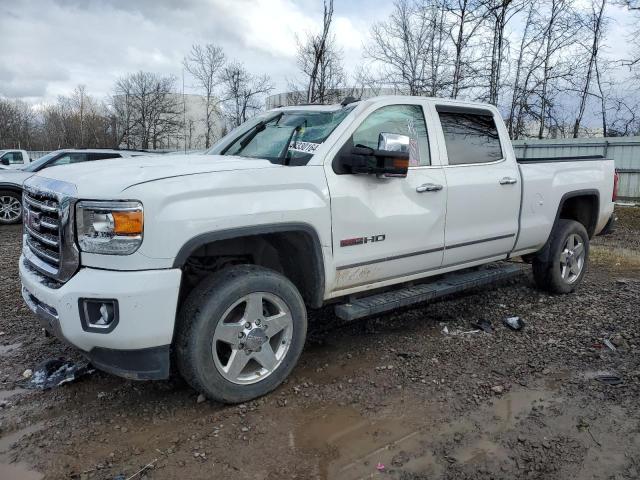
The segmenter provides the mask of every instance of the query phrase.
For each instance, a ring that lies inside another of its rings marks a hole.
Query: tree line
[[[590,0],[588,6],[577,0],[395,0],[390,16],[372,25],[363,48],[362,62],[349,74],[345,70],[343,54],[331,29],[334,12],[333,0],[324,0],[321,31],[308,32],[297,38],[297,73],[288,83],[290,93],[286,103],[329,103],[339,101],[347,94],[355,96],[383,92],[489,102],[502,110],[511,138],[579,137],[597,133],[607,136],[640,135],[640,26],[628,41],[634,46],[630,58],[613,59],[603,55],[607,36],[615,27],[610,16],[611,8],[621,6],[640,23],[640,4],[634,0]],[[198,92],[202,115],[196,119],[186,117],[184,99],[176,76],[141,71],[119,77],[107,99],[91,96],[83,85],[49,105],[33,106],[21,100],[0,99],[0,146],[43,151],[66,147],[120,147],[146,149],[209,148],[217,139],[261,110],[266,96],[275,89],[272,80],[264,74],[252,72],[214,44],[194,44],[181,63],[190,86]]]

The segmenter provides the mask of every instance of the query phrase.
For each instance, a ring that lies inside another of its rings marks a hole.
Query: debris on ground
[[[60,358],[56,359],[49,359],[44,361],[38,365],[30,376],[24,378],[30,378],[30,381],[24,386],[28,388],[46,390],[67,383],[72,382],[83,376],[94,372],[95,370],[86,362],[72,362]]]
[[[510,317],[506,318],[503,320],[503,324],[512,330],[517,331],[521,330],[525,327],[525,322],[519,317],[517,316],[513,316],[515,317]]]
[[[623,379],[620,377],[616,375],[599,375],[593,378],[595,379],[595,380],[608,385],[615,386],[624,383]]]
[[[504,387],[500,385],[495,385],[497,386],[494,386],[490,389],[496,394],[502,394],[504,391]]]
[[[385,466],[384,464],[379,462],[376,466],[376,469],[381,472],[385,470]]]
[[[23,372],[22,376],[26,379],[30,379],[33,374],[33,371],[31,369],[27,369]]]
[[[493,326],[490,320],[482,319],[475,322],[471,322],[470,324],[474,329],[478,329],[483,331],[486,333],[492,333],[493,331]]]
[[[610,340],[606,339],[603,340],[604,345],[605,345],[612,351],[616,351],[617,349],[611,342]]]

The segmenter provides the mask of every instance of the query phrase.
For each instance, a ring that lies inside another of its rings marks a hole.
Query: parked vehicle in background
[[[207,155],[114,161],[98,166],[79,165],[49,169],[25,181],[26,218],[23,253],[19,265],[25,301],[49,331],[81,350],[96,367],[131,379],[167,379],[172,351],[181,374],[195,389],[220,402],[244,402],[273,390],[289,375],[302,352],[307,329],[307,309],[334,303],[338,317],[353,319],[420,302],[493,277],[492,270],[471,268],[519,256],[532,263],[536,285],[553,293],[571,293],[582,281],[588,261],[590,239],[604,227],[613,212],[614,162],[603,158],[553,158],[517,160],[498,110],[491,105],[421,97],[388,96],[330,106],[300,106],[275,109],[248,121],[221,140]]]
[[[0,225],[20,223],[22,216],[23,209],[22,202],[22,185],[24,181],[36,173],[48,167],[73,164],[90,161],[147,155],[150,154],[145,152],[113,150],[105,149],[64,149],[51,152],[32,162],[27,162],[23,165],[0,171]],[[13,159],[16,152],[23,152],[23,158],[29,159],[26,151],[6,150],[2,158],[11,154]]]
[[[0,169],[15,169],[24,167],[30,163],[30,156],[26,150],[12,149],[6,149],[4,150],[0,150]]]

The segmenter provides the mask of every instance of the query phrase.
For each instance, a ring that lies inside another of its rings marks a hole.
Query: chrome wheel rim
[[[243,296],[227,309],[215,328],[212,343],[212,353],[215,365],[219,373],[227,380],[236,384],[253,384],[265,379],[279,367],[289,350],[293,331],[293,319],[289,308],[280,297],[266,292],[256,292]]]
[[[565,282],[570,284],[575,282],[579,277],[584,267],[585,259],[586,254],[582,238],[576,234],[571,234],[567,239],[560,255],[560,273],[562,278]]]
[[[0,196],[0,219],[6,222],[10,221],[14,221],[20,218],[22,211],[21,203],[15,197],[9,196]]]

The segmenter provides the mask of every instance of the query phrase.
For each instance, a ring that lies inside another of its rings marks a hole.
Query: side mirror
[[[354,147],[349,151],[343,153],[340,157],[340,164],[347,173],[358,174],[373,174],[382,177],[406,177],[408,172],[409,160],[409,146],[410,138],[404,135],[388,133],[382,133],[379,135],[378,150],[360,145]]]
[[[9,166],[10,164],[9,158],[7,157],[5,157],[0,160],[0,163],[5,166]]]
[[[409,153],[410,141],[410,137],[406,135],[391,133],[383,133],[385,132],[379,134],[378,143],[378,150],[393,152],[402,152]]]

